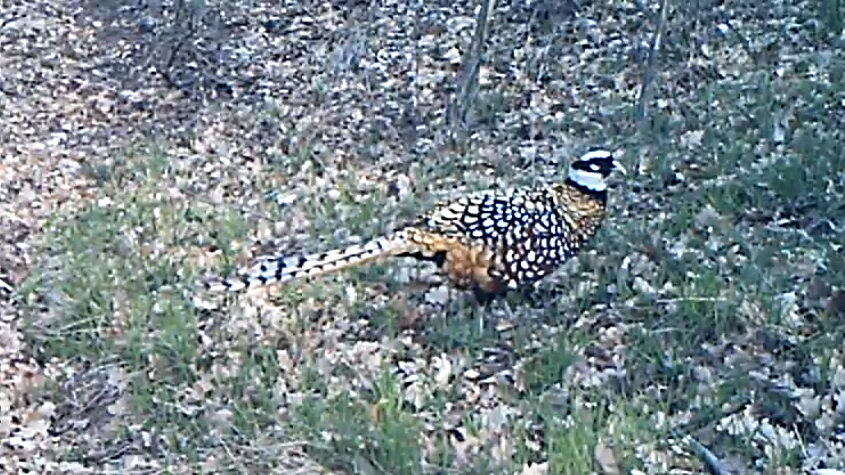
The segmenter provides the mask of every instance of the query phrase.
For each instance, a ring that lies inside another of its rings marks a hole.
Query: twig
[[[2,279],[0,279],[0,288],[1,288],[11,293],[13,293],[15,289],[10,285],[7,283]]]
[[[646,103],[651,99],[651,89],[650,87],[655,75],[655,67],[656,59],[659,53],[663,27],[665,23],[667,0],[661,0],[658,22],[651,43],[645,73],[642,81],[635,113],[637,122],[640,123],[645,119],[646,111]]]
[[[284,449],[298,447],[309,446],[313,446],[313,444],[305,440],[298,440],[294,441],[269,445],[258,448],[250,446],[246,446],[239,448],[244,451],[261,452],[266,453],[270,449]]]
[[[693,450],[705,465],[709,472],[713,475],[728,475],[731,473],[718,458],[706,447],[691,436],[687,435],[686,437]]]
[[[229,446],[225,441],[223,437],[219,437],[218,440],[221,446],[222,446],[228,457],[232,462],[232,463],[240,473],[247,473],[244,468],[242,462],[235,457],[231,450]]]
[[[717,411],[719,416],[715,417],[711,413],[709,417],[699,417],[698,419],[676,427],[670,430],[671,436],[687,441],[696,455],[701,459],[708,471],[713,475],[730,475],[730,470],[706,447],[695,439],[689,432],[697,430],[714,421],[738,413],[748,406],[744,404],[738,404],[733,408],[726,411]]]
[[[129,444],[125,444],[113,450],[103,449],[84,456],[85,460],[93,463],[114,460],[123,456],[132,448]]]
[[[661,304],[681,302],[723,302],[728,300],[724,298],[695,297],[686,297],[684,298],[662,299],[655,300],[656,302]]]

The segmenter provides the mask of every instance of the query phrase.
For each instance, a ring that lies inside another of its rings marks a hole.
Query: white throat
[[[592,191],[600,192],[606,190],[607,184],[603,176],[597,172],[591,172],[583,170],[573,169],[571,168],[569,172],[569,178],[574,182]]]

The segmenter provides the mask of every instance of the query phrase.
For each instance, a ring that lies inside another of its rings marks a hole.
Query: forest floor
[[[0,472],[480,473],[787,473],[845,468],[845,76],[843,5],[835,0],[756,2],[619,2],[499,2],[491,12],[476,94],[465,108],[453,105],[477,22],[475,2],[233,1],[182,2],[0,0]],[[536,287],[480,307],[470,294],[448,289],[429,265],[398,259],[310,281],[231,295],[210,294],[197,284],[210,275],[228,275],[261,255],[326,250],[378,236],[410,221],[437,201],[480,189],[542,183],[560,178],[571,158],[597,144],[615,151],[630,173],[612,179],[608,219],[589,247]]]

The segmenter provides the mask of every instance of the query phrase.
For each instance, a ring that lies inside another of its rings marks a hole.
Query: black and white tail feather
[[[215,291],[227,290],[235,291],[272,284],[286,283],[295,280],[316,277],[326,273],[338,271],[347,267],[358,265],[393,256],[414,252],[414,246],[410,245],[404,229],[391,234],[374,239],[366,243],[328,251],[287,257],[273,257],[259,258],[259,262],[236,277],[207,284],[209,289]]]

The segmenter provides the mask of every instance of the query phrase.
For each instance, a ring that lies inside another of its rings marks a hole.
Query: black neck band
[[[578,183],[570,178],[566,178],[566,184],[574,188],[583,193],[593,197],[599,200],[604,203],[607,198],[607,191],[605,190],[597,191],[589,188],[583,185]]]

